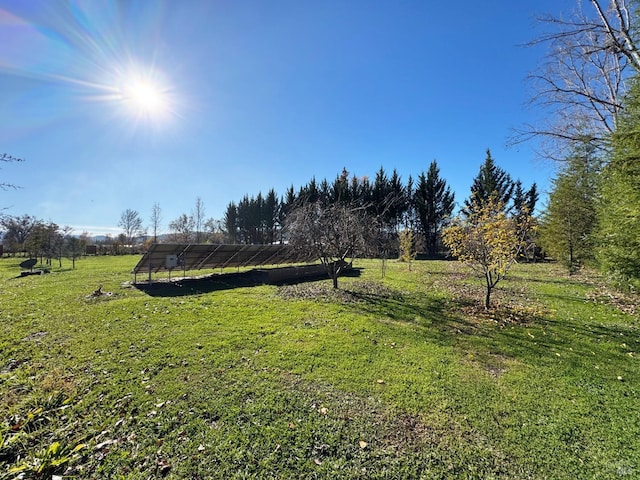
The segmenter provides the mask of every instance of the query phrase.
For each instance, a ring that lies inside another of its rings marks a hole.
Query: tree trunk
[[[332,280],[333,286],[334,289],[338,289],[338,278],[340,269],[337,266],[335,262],[330,263],[326,263],[322,262],[325,264],[326,270],[329,276]]]
[[[490,307],[490,298],[492,287],[488,286],[487,287],[485,298],[485,310],[488,310]]]
[[[569,276],[573,275],[575,269],[574,268],[574,262],[573,247],[573,243],[570,239],[569,244]]]

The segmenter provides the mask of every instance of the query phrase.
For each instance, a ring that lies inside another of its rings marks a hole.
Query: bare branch
[[[6,153],[2,153],[1,155],[0,153],[0,161],[5,162],[22,162],[25,160],[24,159],[17,157],[15,157]],[[0,183],[0,189],[3,190],[12,189],[16,189],[20,188],[20,187],[13,184],[2,182],[4,183]]]
[[[604,0],[590,0],[588,14],[579,8],[567,18],[546,16],[539,18],[540,22],[550,27],[551,31],[532,41],[528,45],[546,44],[549,48],[545,63],[528,77],[535,90],[530,103],[543,109],[546,125],[540,126],[526,125],[514,131],[510,144],[517,144],[534,139],[549,138],[543,156],[554,159],[569,146],[587,140],[599,150],[606,151],[608,135],[615,130],[617,117],[622,109],[621,101],[627,90],[626,81],[640,70],[640,51],[635,40],[629,5],[636,0],[608,0],[608,8],[603,7]],[[578,0],[578,8],[582,3]]]

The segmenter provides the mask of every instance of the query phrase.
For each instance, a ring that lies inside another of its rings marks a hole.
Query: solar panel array
[[[165,270],[196,270],[208,268],[214,268],[257,266],[315,262],[318,258],[302,254],[288,245],[248,245],[226,244],[157,244],[153,244],[134,268],[132,273],[154,273]]]

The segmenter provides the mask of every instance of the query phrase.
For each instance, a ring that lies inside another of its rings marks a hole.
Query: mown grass
[[[328,281],[286,286],[184,286],[165,296],[128,287],[137,257],[101,257],[79,260],[76,269],[55,269],[48,275],[17,278],[19,259],[0,260],[0,413],[0,478],[50,478],[53,473],[71,478],[568,478],[634,478],[640,475],[639,327],[635,300],[622,301],[596,281],[585,276],[569,278],[549,264],[517,266],[495,296],[496,308],[488,313],[478,307],[482,297],[481,284],[455,262],[415,261],[411,272],[404,263],[388,262],[384,280],[378,261],[359,261],[361,276],[341,279],[341,291],[333,292]],[[99,285],[112,295],[90,296]]]

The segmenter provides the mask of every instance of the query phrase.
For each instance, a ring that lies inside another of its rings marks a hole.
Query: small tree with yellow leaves
[[[399,233],[399,247],[400,251],[399,260],[403,262],[407,262],[409,270],[411,272],[412,262],[416,258],[417,254],[417,247],[416,236],[413,230],[406,229]]]
[[[505,277],[508,271],[520,254],[527,246],[529,234],[534,227],[533,219],[529,213],[511,218],[506,214],[503,202],[492,195],[489,199],[474,205],[473,213],[464,219],[456,218],[449,227],[443,231],[443,242],[450,250],[453,256],[467,265],[474,271],[483,276],[485,280],[486,292],[484,305],[487,310],[490,306],[490,297],[493,289],[501,279]]]

